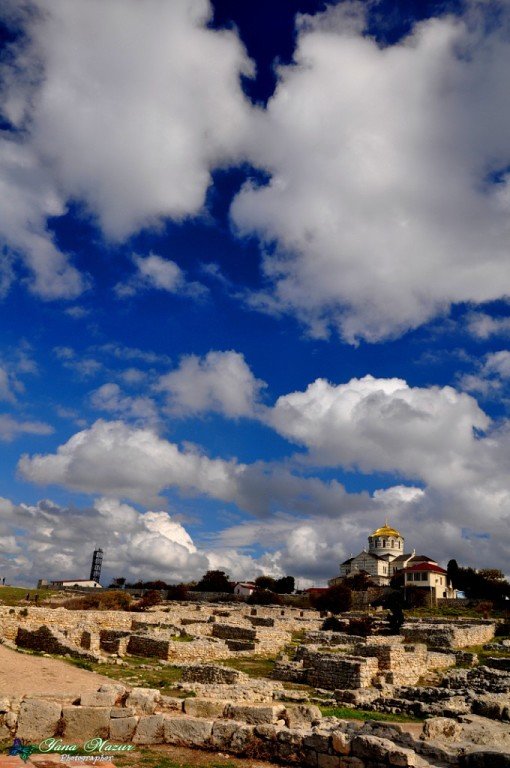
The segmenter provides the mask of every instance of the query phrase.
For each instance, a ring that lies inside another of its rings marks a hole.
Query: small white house
[[[234,594],[236,595],[248,597],[252,595],[256,588],[255,584],[251,582],[239,582],[235,584],[234,590]]]
[[[422,562],[407,568],[403,569],[405,576],[405,587],[418,587],[425,588],[434,594],[435,598],[452,598],[456,597],[455,590],[452,589],[447,579],[447,571],[436,564],[429,562]]]
[[[91,580],[85,580],[75,579],[73,580],[65,580],[51,581],[50,583],[52,587],[60,588],[64,589],[69,588],[78,588],[76,589],[84,588],[88,589],[93,588],[103,588],[98,582]]]

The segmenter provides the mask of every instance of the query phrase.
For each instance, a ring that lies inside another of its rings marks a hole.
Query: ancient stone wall
[[[451,741],[465,736],[470,727],[447,717],[428,720],[420,738],[395,725],[372,722],[350,722],[333,718],[323,719],[317,707],[306,705],[296,706],[277,702],[256,704],[234,704],[226,700],[191,698],[180,700],[162,696],[158,690],[138,688],[127,690],[121,685],[103,685],[98,691],[57,700],[50,695],[18,700],[2,699],[0,703],[0,734],[11,740],[14,736],[36,745],[57,735],[63,744],[75,743],[80,745],[91,739],[107,740],[110,745],[130,744],[134,748],[146,745],[165,744],[208,750],[292,765],[319,768],[361,768],[447,765],[451,768],[507,765],[508,750],[466,741],[452,746]],[[490,722],[479,717],[480,725]]]
[[[485,622],[469,623],[464,621],[462,622],[432,622],[406,623],[403,628],[403,633],[407,641],[415,643],[426,643],[428,647],[433,649],[442,648],[458,649],[475,645],[482,645],[493,639],[495,634],[495,623]]]
[[[221,684],[226,684],[230,685],[236,683],[240,678],[242,674],[238,671],[227,667],[216,665],[207,665],[201,664],[199,665],[191,665],[182,667],[182,682],[189,682]]]
[[[371,657],[357,657],[340,654],[330,654],[319,652],[310,652],[303,663],[307,670],[305,676],[306,683],[315,687],[331,690],[340,689],[353,689],[367,687],[372,685],[379,668],[377,658]]]
[[[226,624],[219,624],[217,623],[213,625],[212,632],[213,637],[224,639],[255,640],[257,636],[256,630],[252,628]]]
[[[78,649],[74,644],[68,642],[65,636],[54,629],[43,626],[35,630],[29,630],[19,627],[16,638],[16,644],[20,647],[26,649],[46,652],[46,653],[62,655],[69,655],[76,658],[81,658],[93,660],[95,656],[85,650]]]

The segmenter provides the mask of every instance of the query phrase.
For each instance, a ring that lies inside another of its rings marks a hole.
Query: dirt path
[[[0,645],[0,695],[15,696],[30,694],[52,693],[56,692],[65,693],[79,693],[84,691],[95,690],[102,684],[115,682],[109,678],[78,668],[61,660],[19,653]]]

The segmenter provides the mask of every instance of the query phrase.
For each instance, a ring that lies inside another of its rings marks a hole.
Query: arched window
[[[392,538],[390,542],[392,549],[394,546],[394,541]]]
[[[385,548],[386,546],[386,541],[384,538],[382,546]]]

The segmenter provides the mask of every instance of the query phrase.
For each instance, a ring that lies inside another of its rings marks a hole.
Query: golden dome
[[[402,538],[402,537],[399,531],[392,527],[391,528],[386,521],[385,525],[375,530],[371,535],[373,537],[383,536],[384,537],[398,537]]]

